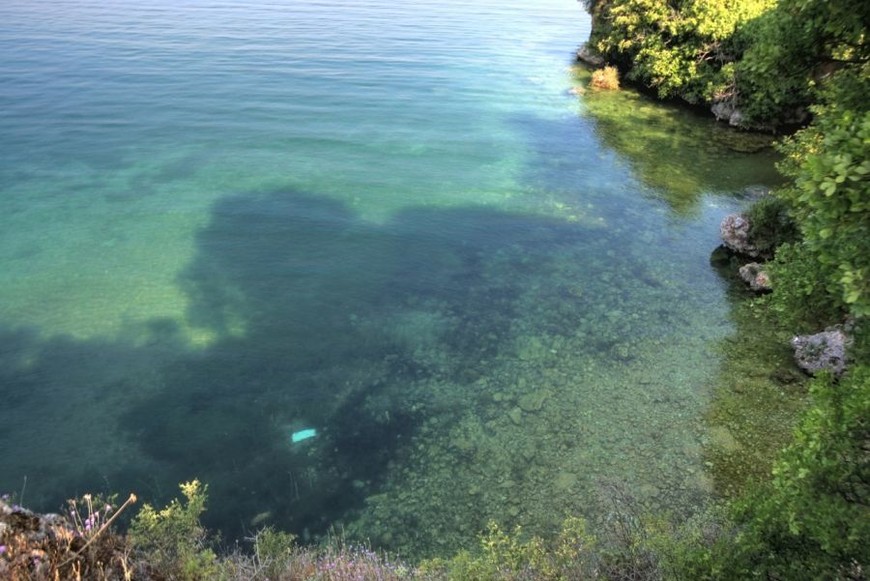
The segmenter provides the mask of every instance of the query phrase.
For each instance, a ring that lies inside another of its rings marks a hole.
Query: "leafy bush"
[[[762,255],[769,258],[773,256],[775,249],[785,243],[794,242],[798,236],[798,230],[796,224],[790,215],[788,206],[782,199],[772,196],[764,196],[751,205],[747,212],[750,225],[749,238]]]
[[[505,532],[493,521],[481,537],[481,551],[474,553],[464,550],[449,559],[433,559],[420,564],[420,574],[426,579],[448,579],[452,581],[496,581],[527,580],[591,579],[596,576],[597,553],[594,549],[597,541],[593,536],[587,533],[585,521],[579,518],[569,518],[564,523],[560,533],[554,543],[548,544],[539,537],[524,538],[521,528],[517,527],[510,533]]]
[[[782,148],[787,157],[781,165],[781,171],[794,180],[794,186],[783,190],[779,195],[790,204],[798,221],[804,241],[803,248],[820,263],[820,269],[826,272],[825,286],[849,307],[855,316],[870,316],[870,112],[866,105],[860,109],[849,108],[853,95],[842,95],[842,88],[830,92],[827,103],[815,108],[816,118],[813,124],[788,140]],[[870,93],[870,71],[864,71],[863,82],[857,84],[865,96]]]
[[[677,3],[660,0],[606,0],[587,3],[587,7],[594,16],[592,42],[602,55],[628,73],[628,78],[655,90],[661,98],[680,97],[692,103],[713,100],[733,92],[733,63],[740,55],[740,47],[731,40],[737,27],[772,7],[774,0],[742,0],[727,2],[720,0],[693,0]]]
[[[724,578],[811,579],[839,579],[860,578],[859,572],[870,564],[870,461],[867,451],[870,444],[870,365],[855,367],[838,385],[829,376],[816,378],[811,389],[815,404],[806,414],[797,430],[794,443],[785,450],[773,471],[773,481],[736,505],[736,519],[741,528],[731,552],[718,562]]]
[[[737,63],[736,72],[740,94],[740,106],[749,122],[773,124],[799,120],[794,118],[794,113],[818,101],[816,91],[832,72],[866,63],[870,56],[866,28],[870,18],[870,4],[862,0],[782,0],[777,6],[740,30],[741,42],[747,46],[742,59]]]
[[[204,512],[207,495],[207,486],[202,485],[199,481],[194,480],[180,485],[185,501],[174,499],[163,509],[158,510],[148,504],[144,505],[133,521],[129,533],[129,537],[134,547],[147,554],[149,564],[156,574],[173,579],[192,580],[210,579],[216,576],[218,568],[215,554],[205,546],[206,532],[200,523],[200,516]]]
[[[729,2],[722,0],[584,0],[584,4],[593,17],[593,30],[590,41],[605,58],[625,72],[628,78],[656,91],[661,98],[679,97],[691,103],[722,101],[738,106],[742,116],[741,124],[750,127],[770,127],[807,122],[809,106],[819,101],[818,90],[834,72],[864,66],[870,59],[866,28],[870,18],[870,3],[860,0],[741,0]]]
[[[810,249],[800,242],[781,245],[777,250],[775,260],[768,265],[775,292],[763,299],[777,315],[781,323],[790,326],[797,332],[814,332],[831,325],[842,322],[847,313],[846,307],[831,282],[836,277],[833,269],[821,263]]]
[[[258,533],[254,539],[254,557],[265,578],[278,578],[281,572],[287,570],[296,552],[296,536],[288,533],[270,528],[266,528]]]

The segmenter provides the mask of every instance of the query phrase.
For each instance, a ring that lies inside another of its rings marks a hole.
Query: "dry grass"
[[[618,70],[612,66],[607,66],[593,72],[590,84],[593,89],[600,90],[618,90],[620,86]]]
[[[130,559],[130,550],[125,538],[109,530],[113,520],[133,501],[130,500],[117,510],[106,510],[102,505],[95,510],[86,496],[91,511],[81,519],[73,508],[69,517],[57,514],[40,515],[0,500],[0,578],[11,581],[88,580],[103,581],[141,578],[134,574]]]

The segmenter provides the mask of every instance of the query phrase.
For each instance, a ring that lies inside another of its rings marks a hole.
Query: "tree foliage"
[[[831,74],[839,70],[867,63],[870,58],[866,33],[870,16],[870,3],[860,0],[667,0],[584,0],[584,4],[593,16],[593,31],[590,43],[609,61],[619,66],[629,79],[655,90],[661,98],[679,97],[691,103],[725,101],[741,110],[743,125],[771,127],[806,121],[808,107],[818,100],[816,91]]]
[[[856,368],[838,384],[830,377],[816,378],[811,389],[815,404],[807,413],[796,432],[794,443],[787,448],[775,466],[772,482],[735,505],[739,532],[730,551],[720,555],[721,562],[714,564],[723,578],[812,579],[848,579],[870,563],[870,460],[870,365]]]
[[[814,109],[816,116],[814,123],[785,142],[783,148],[786,158],[780,169],[793,180],[793,185],[780,191],[778,195],[789,203],[803,235],[802,250],[814,259],[825,274],[823,281],[829,293],[854,315],[860,317],[870,316],[870,109],[863,103],[856,106],[856,96],[870,94],[870,76],[863,70],[857,77],[853,72],[842,71],[832,78],[833,85],[825,92],[825,101]]]
[[[733,41],[734,33],[740,25],[771,7],[775,0],[740,0],[728,2],[720,0],[605,0],[597,2],[587,2],[587,7],[594,14],[595,22],[592,43],[601,54],[628,72],[628,78],[656,90],[661,98],[680,97],[692,103],[709,101],[733,90],[733,64],[739,56],[739,47]]]
[[[594,15],[593,43],[603,55],[627,71],[627,77],[657,90],[661,97],[681,97],[691,102],[728,100],[740,108],[745,124],[774,126],[802,119],[811,111],[815,122],[784,142],[782,172],[793,181],[776,195],[788,205],[803,238],[784,249],[774,268],[781,291],[773,301],[782,311],[806,312],[805,319],[828,320],[845,311],[856,317],[870,317],[870,111],[867,100],[870,89],[870,47],[867,43],[870,3],[860,0],[745,0],[729,3],[719,0],[590,0],[585,3]],[[807,312],[811,304],[820,309],[814,314]]]
[[[740,105],[748,121],[758,124],[775,124],[800,121],[800,112],[818,100],[817,91],[835,71],[859,67],[870,61],[870,49],[867,42],[867,29],[870,22],[870,4],[862,0],[782,0],[776,6],[748,24],[739,34],[747,49],[736,67],[736,74]]]
[[[867,43],[870,4],[864,0],[780,0],[776,2],[738,2],[729,7],[715,0],[593,0],[595,27],[592,40],[604,56],[627,70],[627,77],[657,90],[662,97],[680,96],[690,101],[726,99],[740,109],[746,125],[775,127],[794,122],[812,122],[783,143],[781,171],[791,182],[775,192],[776,199],[754,210],[776,229],[761,233],[780,245],[782,228],[793,220],[799,233],[787,232],[772,265],[775,290],[768,303],[794,329],[806,331],[851,319],[853,368],[837,383],[832,377],[815,378],[811,390],[814,401],[773,471],[771,482],[734,504],[735,533],[711,548],[694,552],[680,565],[695,578],[836,579],[863,578],[870,565],[870,390],[870,105],[870,48]]]
[[[217,570],[216,555],[205,546],[206,532],[200,523],[200,516],[204,512],[207,495],[207,486],[202,485],[199,481],[195,480],[180,485],[185,500],[174,499],[165,507],[159,510],[148,504],[144,505],[133,521],[129,533],[130,540],[135,548],[148,554],[150,564],[155,571],[168,573],[172,579],[185,580],[194,580],[214,578]]]

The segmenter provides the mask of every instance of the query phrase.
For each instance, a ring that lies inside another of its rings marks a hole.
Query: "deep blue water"
[[[31,507],[56,509],[65,498],[91,491],[135,492],[148,501],[165,502],[183,479],[200,478],[211,487],[207,523],[233,536],[269,523],[314,539],[334,526],[385,547],[423,555],[448,551],[469,540],[490,518],[546,533],[569,513],[600,515],[600,490],[618,480],[655,508],[691,510],[713,493],[703,467],[704,412],[718,364],[714,343],[731,332],[724,286],[708,263],[720,220],[745,185],[772,180],[771,160],[729,152],[704,136],[713,131],[707,120],[678,121],[673,111],[646,103],[657,121],[622,125],[597,119],[589,99],[571,94],[573,49],[588,35],[589,19],[574,0],[437,2],[278,0],[272,2],[5,0],[0,9],[0,491],[22,492]],[[618,145],[631,129],[651,144],[681,136],[674,149]],[[671,165],[689,156],[693,180],[674,173],[675,192],[667,191]],[[291,434],[310,427],[318,436],[293,444]],[[641,105],[616,101],[629,114]]]

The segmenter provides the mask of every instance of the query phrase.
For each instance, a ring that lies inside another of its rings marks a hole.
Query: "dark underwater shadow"
[[[354,218],[339,204],[294,192],[232,196],[216,203],[210,224],[197,236],[197,255],[180,282],[191,298],[189,321],[216,339],[198,354],[178,360],[161,371],[165,388],[130,411],[124,426],[135,432],[144,453],[164,468],[163,481],[180,481],[196,477],[209,484],[212,501],[204,521],[229,536],[237,538],[250,527],[270,523],[298,533],[324,533],[335,518],[362,502],[392,456],[396,445],[413,427],[413,420],[401,413],[375,418],[366,417],[360,401],[375,396],[384,382],[383,348],[355,324],[370,308],[378,288],[360,283],[377,275],[381,257],[392,251],[388,240]],[[292,434],[312,427],[319,432],[312,440],[293,443]]]
[[[154,464],[160,466],[164,483],[197,477],[209,484],[212,499],[205,521],[233,537],[258,524],[269,523],[302,534],[319,535],[363,506],[366,497],[378,491],[391,465],[400,464],[414,435],[428,415],[459,416],[465,408],[453,409],[424,388],[433,380],[461,387],[485,373],[488,360],[509,348],[520,296],[531,279],[546,280],[553,268],[552,253],[561,247],[586,247],[596,253],[602,242],[583,228],[555,220],[502,213],[480,208],[409,209],[385,224],[373,224],[357,218],[338,202],[298,192],[287,191],[227,197],[215,205],[210,224],[198,235],[195,259],[180,280],[191,298],[190,320],[217,338],[199,353],[181,357],[161,370],[162,388],[129,411],[122,425]],[[583,308],[553,313],[553,327],[571,329],[570,313],[580,317]],[[312,427],[319,435],[303,442],[291,443],[291,434]]]
[[[141,489],[143,482],[150,480],[150,467],[126,455],[125,451],[135,446],[118,431],[118,416],[129,402],[146,393],[151,379],[168,355],[180,351],[175,324],[167,321],[153,321],[144,336],[113,341],[83,340],[65,336],[44,337],[34,328],[0,328],[0,463],[0,492],[16,494],[16,500],[38,510],[57,511],[67,499],[89,492],[109,494]]]
[[[37,414],[30,449],[6,452],[21,459],[1,482],[8,488],[17,487],[22,472],[51,483],[40,494],[52,511],[66,498],[88,491],[136,492],[146,501],[159,505],[177,495],[177,483],[197,477],[209,486],[210,503],[204,519],[207,525],[234,539],[265,523],[312,538],[353,517],[382,486],[389,472],[402,464],[421,425],[434,416],[445,430],[481,398],[492,398],[471,388],[498,357],[512,357],[516,333],[574,334],[590,298],[571,293],[578,273],[595,281],[610,269],[635,277],[636,261],[626,252],[566,273],[564,261],[585,265],[585,257],[605,254],[616,246],[615,234],[551,218],[506,213],[478,207],[408,209],[385,224],[367,223],[338,202],[299,191],[228,196],[214,206],[210,223],[198,234],[194,259],[178,280],[190,298],[189,322],[212,340],[204,346],[192,347],[175,322],[155,319],[142,334],[113,342],[40,337],[36,332],[8,330],[0,335],[0,378],[8,414]],[[111,462],[99,463],[100,450],[86,446],[122,446]],[[310,427],[318,431],[314,438],[293,443],[292,435]],[[80,405],[113,412],[105,415],[77,415]],[[79,438],[76,425],[85,418],[92,423]],[[21,447],[28,443],[23,435],[13,441]],[[651,293],[668,293],[652,284]]]

